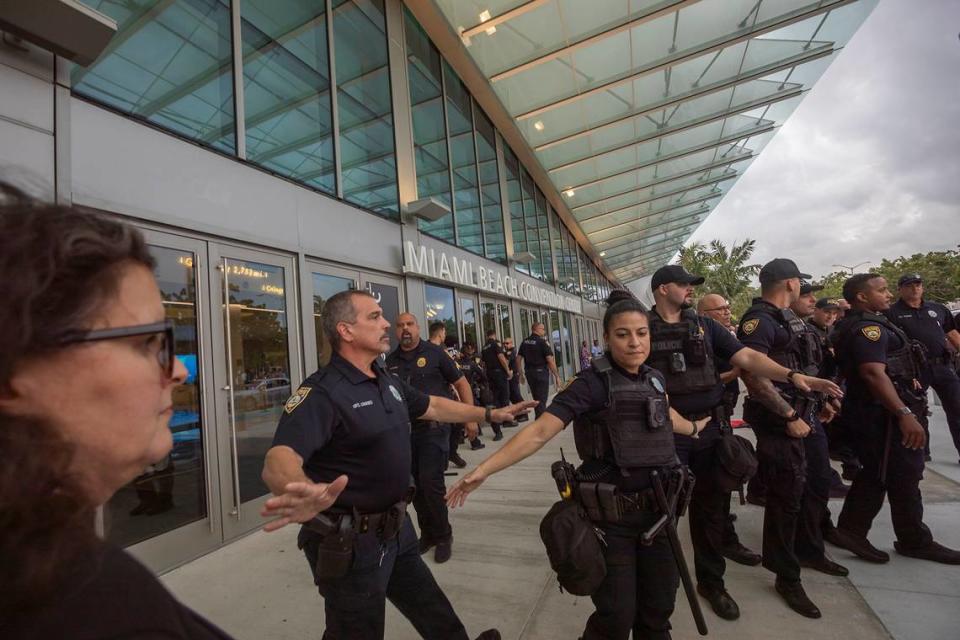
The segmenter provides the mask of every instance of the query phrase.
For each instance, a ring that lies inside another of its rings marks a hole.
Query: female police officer
[[[652,402],[666,408],[663,375],[644,365],[650,351],[649,326],[645,308],[626,291],[613,291],[603,320],[604,338],[610,350],[559,393],[545,412],[448,491],[449,506],[460,506],[487,477],[535,453],[573,420],[578,452],[585,463],[578,469],[578,478],[613,486],[618,504],[633,504],[639,508],[626,508],[618,523],[602,518],[596,522],[605,531],[607,576],[592,597],[597,610],[589,617],[583,639],[627,639],[632,630],[635,640],[668,639],[679,574],[665,534],[658,535],[650,546],[640,544],[640,537],[658,518],[657,512],[642,507],[648,503],[652,471],[677,465],[672,432],[696,435],[707,421],[689,422],[670,409],[658,418],[648,408]]]

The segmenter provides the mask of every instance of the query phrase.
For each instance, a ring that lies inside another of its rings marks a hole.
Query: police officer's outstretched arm
[[[303,460],[292,448],[285,446],[274,446],[267,452],[262,478],[275,496],[267,500],[261,512],[261,517],[274,518],[262,528],[268,532],[277,530],[289,524],[307,522],[323,511],[331,507],[349,482],[347,476],[341,475],[330,483],[314,483],[302,472]]]
[[[429,405],[425,413],[416,417],[422,420],[453,423],[483,422],[486,418],[486,408],[469,405],[438,396],[429,396]],[[490,410],[490,423],[510,422],[518,415],[525,412],[539,404],[537,401],[530,400],[512,404],[505,407]]]

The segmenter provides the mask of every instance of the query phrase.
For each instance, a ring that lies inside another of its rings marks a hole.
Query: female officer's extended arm
[[[669,410],[674,433],[682,435],[694,437],[709,423],[710,418],[704,418],[698,421],[691,421],[681,415],[671,406]]]
[[[463,506],[468,494],[478,488],[487,477],[512,465],[528,457],[540,449],[564,428],[564,423],[551,413],[545,412],[532,423],[523,428],[502,447],[449,489],[446,496],[447,502],[450,507]]]

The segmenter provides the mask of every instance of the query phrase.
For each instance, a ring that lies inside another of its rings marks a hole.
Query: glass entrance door
[[[211,263],[217,267],[211,271],[211,298],[216,304],[217,317],[212,318],[217,394],[218,435],[224,539],[229,539],[262,525],[259,512],[269,491],[261,479],[264,456],[270,446],[283,407],[294,385],[303,379],[297,328],[296,275],[292,258],[224,245],[210,245]]]

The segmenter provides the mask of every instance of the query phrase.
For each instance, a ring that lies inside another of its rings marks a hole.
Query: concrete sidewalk
[[[437,566],[430,555],[424,556],[472,636],[489,627],[498,627],[506,640],[550,640],[578,638],[592,609],[591,600],[560,593],[538,534],[539,521],[558,496],[548,470],[562,446],[568,458],[576,458],[571,428],[565,431],[535,456],[492,478],[462,508],[452,513],[455,540],[453,559]],[[773,575],[763,569],[728,563],[727,588],[741,606],[742,618],[732,623],[717,618],[702,600],[711,637],[732,640],[818,638],[844,640],[895,638],[899,640],[939,640],[960,637],[957,626],[960,603],[960,568],[903,558],[893,552],[889,510],[885,507],[870,536],[873,544],[892,553],[888,565],[870,565],[839,549],[830,549],[835,559],[851,569],[851,578],[836,578],[806,570],[802,576],[808,593],[825,614],[821,620],[808,620],[789,610],[773,589]],[[295,545],[295,528],[272,534],[256,533],[162,576],[178,597],[239,639],[258,640],[268,638],[299,640],[318,638],[323,627],[323,603],[312,584],[307,563]],[[927,522],[939,542],[960,548],[960,468],[940,409],[936,406],[932,423],[934,460],[923,483]],[[762,508],[735,504],[736,526],[744,544],[756,550],[760,548]],[[388,604],[386,638],[401,640],[418,638],[412,626]],[[675,638],[698,637],[681,591],[673,621]],[[485,451],[464,453],[471,467],[501,444],[489,442]],[[681,535],[690,565],[689,534],[683,522]],[[841,501],[832,501],[834,517],[840,511]]]

